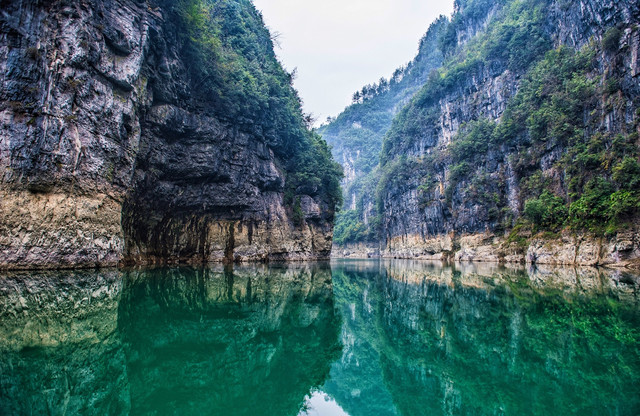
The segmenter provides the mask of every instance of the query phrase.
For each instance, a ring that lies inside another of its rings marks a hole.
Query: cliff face
[[[381,221],[383,255],[395,257],[530,262],[570,264],[634,264],[639,257],[637,188],[640,120],[638,87],[640,39],[637,23],[640,12],[637,2],[596,0],[575,2],[535,0],[517,3],[505,1],[489,6],[473,1],[461,1],[440,43],[448,55],[442,68],[429,80],[415,99],[397,116],[383,146],[378,198]]]
[[[336,217],[336,225],[333,242],[340,247],[350,243],[365,241],[369,243],[377,239],[374,221],[377,215],[375,203],[375,196],[373,192],[379,179],[379,158],[384,136],[391,126],[394,117],[411,99],[426,81],[430,73],[442,64],[443,55],[438,45],[438,39],[448,20],[442,15],[433,23],[420,41],[417,55],[411,62],[395,70],[390,79],[382,78],[378,83],[364,87],[353,95],[353,103],[337,117],[327,119],[327,123],[319,128],[319,132],[332,147],[334,158],[341,163],[344,169],[344,178],[342,182],[344,203],[343,208]]]
[[[314,145],[303,125],[298,98],[273,53],[271,41],[258,13],[247,0],[230,5],[216,1],[152,2],[122,0],[69,2],[3,1],[0,19],[0,68],[2,72],[0,150],[0,268],[103,266],[123,262],[248,260],[322,258],[330,253],[333,203],[322,186],[305,187],[288,179],[302,168],[286,158],[287,150],[296,157]],[[230,94],[247,86],[247,79],[229,81],[243,64],[260,81],[268,82],[267,96],[277,103],[260,104],[256,98]],[[257,54],[237,45],[238,26],[250,27],[240,34],[252,37],[261,47]],[[212,56],[229,67],[209,74],[206,60],[196,60],[196,54]],[[281,124],[277,110],[290,108],[291,126]],[[223,14],[220,28],[207,26],[214,13]],[[290,189],[287,204],[283,194],[288,184]],[[251,105],[269,108],[258,112]]]

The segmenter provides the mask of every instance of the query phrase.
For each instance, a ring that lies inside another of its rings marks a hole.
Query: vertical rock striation
[[[440,44],[447,56],[444,65],[426,84],[413,101],[398,114],[383,144],[378,195],[383,255],[399,257],[570,264],[633,265],[640,256],[637,221],[638,210],[619,197],[637,198],[637,191],[617,172],[638,164],[640,121],[637,55],[640,49],[638,23],[640,10],[636,1],[585,0],[577,2],[534,0],[523,2],[497,2],[489,7],[480,2],[461,1]],[[536,230],[519,228],[527,201],[542,197],[543,190],[560,202],[553,227],[541,222],[537,228],[554,232],[538,235]],[[595,194],[610,207],[595,207]],[[546,77],[534,94],[531,85]]]
[[[0,268],[32,268],[110,266],[123,262],[216,261],[325,258],[330,254],[333,207],[322,188],[293,189],[294,199],[309,201],[299,207],[304,212],[294,221],[293,204],[285,204],[284,193],[290,170],[283,155],[303,137],[285,143],[283,127],[264,132],[257,113],[236,123],[231,110],[203,96],[206,91],[196,63],[187,52],[190,40],[185,28],[183,2],[124,0],[98,0],[40,2],[26,1],[1,1],[0,30],[0,124]],[[277,65],[270,40],[259,15],[249,1],[238,1],[239,18],[253,18],[260,23],[255,35],[268,53],[260,59],[270,65]],[[205,10],[217,2],[193,3]],[[302,126],[299,108],[291,116]],[[286,95],[296,94],[287,84]],[[224,40],[225,32],[216,34]]]

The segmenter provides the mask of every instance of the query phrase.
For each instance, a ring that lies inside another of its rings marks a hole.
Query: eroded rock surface
[[[292,221],[292,209],[282,201],[287,174],[275,149],[285,153],[275,131],[268,136],[258,134],[260,126],[251,126],[252,120],[245,120],[243,129],[220,117],[227,109],[214,108],[200,97],[202,79],[194,79],[179,33],[178,12],[172,1],[85,0],[76,2],[2,1],[0,20],[0,71],[3,75],[0,96],[0,268],[30,268],[112,266],[124,261],[131,262],[301,259],[329,257],[333,211],[318,193],[299,192],[309,209],[302,221]]]

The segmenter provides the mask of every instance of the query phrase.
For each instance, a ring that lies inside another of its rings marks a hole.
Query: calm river
[[[0,415],[265,415],[269,416],[500,415],[640,415],[640,275],[594,269],[552,268],[507,268],[482,264],[449,266],[400,260],[342,261],[322,264],[266,265],[196,268],[6,273],[0,274]]]

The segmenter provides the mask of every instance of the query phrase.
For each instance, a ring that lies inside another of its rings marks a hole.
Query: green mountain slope
[[[362,240],[374,234],[386,255],[409,257],[531,261],[589,262],[596,265],[635,259],[639,254],[636,227],[640,205],[640,141],[640,97],[638,53],[640,49],[639,4],[633,1],[610,2],[594,0],[577,3],[558,0],[457,0],[451,21],[441,30],[437,46],[446,54],[442,66],[431,72],[418,93],[398,112],[384,137],[375,179],[366,184],[369,192],[375,189],[376,230],[365,235],[336,228],[336,238],[346,233],[347,237],[333,242],[340,244]],[[356,206],[356,213],[344,213],[359,231],[365,210]],[[556,239],[562,254],[543,248],[540,239]],[[469,242],[473,234],[482,238]],[[376,146],[375,140],[365,146]]]
[[[448,23],[447,19],[441,15],[430,27],[419,43],[418,53],[412,61],[396,70],[389,80],[382,78],[377,84],[365,86],[354,94],[353,103],[336,118],[331,118],[317,130],[331,147],[334,158],[342,164],[345,170],[345,178],[343,182],[344,210],[337,215],[334,239],[338,244],[375,239],[377,226],[375,213],[372,209],[374,200],[372,191],[377,183],[379,158],[384,136],[391,126],[394,117],[411,99],[427,80],[430,73],[442,64],[443,56],[439,44],[441,33]]]

